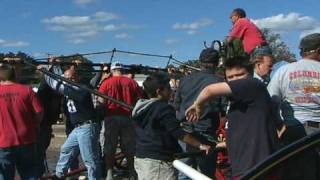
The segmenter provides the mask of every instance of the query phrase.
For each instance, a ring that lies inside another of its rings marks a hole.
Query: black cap
[[[216,50],[212,48],[206,48],[208,49],[203,49],[201,53],[200,54],[199,59],[201,63],[218,63],[219,61],[220,55],[219,57],[219,52]]]
[[[318,48],[320,48],[320,33],[315,33],[308,35],[301,39],[299,48],[301,49],[301,52],[306,52],[310,51],[315,50]]]

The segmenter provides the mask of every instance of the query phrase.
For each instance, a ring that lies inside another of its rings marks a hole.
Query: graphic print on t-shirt
[[[75,106],[74,101],[70,99],[69,98],[67,104],[68,110],[68,112],[71,113],[76,113],[77,111],[76,107]]]
[[[290,78],[289,87],[289,93],[293,93],[292,94],[290,101],[299,104],[309,104],[311,103],[320,104],[320,74],[319,72],[311,71],[294,71],[289,74],[289,80]]]

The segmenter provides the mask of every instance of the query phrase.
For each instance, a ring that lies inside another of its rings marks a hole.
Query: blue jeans
[[[101,161],[99,141],[99,125],[96,123],[90,123],[92,124],[87,124],[74,128],[61,148],[59,160],[56,167],[56,175],[59,177],[63,176],[66,173],[72,162],[78,155],[80,150],[81,157],[87,169],[88,173],[88,178],[91,180],[97,179],[101,179]]]
[[[13,147],[5,148],[0,148],[0,180],[9,180],[14,179],[15,173],[15,169],[18,169],[17,170],[20,175],[21,179],[26,180],[37,180],[38,178],[38,165],[36,160],[37,156],[36,144],[30,144],[28,145],[22,145]]]

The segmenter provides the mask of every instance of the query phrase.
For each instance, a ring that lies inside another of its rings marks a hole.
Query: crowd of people
[[[244,9],[237,8],[232,11],[230,18],[234,26],[227,37],[228,44],[239,39],[244,50],[244,55],[227,58],[223,64],[224,70],[223,76],[216,72],[221,56],[220,52],[212,48],[202,50],[199,57],[200,71],[196,72],[184,71],[182,76],[178,78],[170,65],[167,73],[161,72],[152,73],[144,81],[141,88],[134,79],[134,75],[119,62],[113,62],[110,67],[106,67],[84,86],[94,89],[110,98],[106,98],[92,93],[72,84],[53,77],[48,73],[44,73],[40,88],[37,94],[30,87],[15,82],[15,69],[7,64],[0,64],[0,179],[9,180],[14,179],[16,169],[22,179],[37,179],[45,173],[44,159],[46,150],[49,146],[52,130],[51,126],[58,115],[60,99],[63,99],[63,110],[67,120],[67,138],[61,148],[55,174],[57,178],[63,177],[69,170],[77,168],[79,154],[87,170],[89,180],[102,179],[113,180],[115,159],[114,155],[119,145],[127,160],[129,179],[148,180],[152,179],[161,180],[189,179],[184,175],[178,172],[173,168],[174,153],[204,151],[204,155],[187,158],[183,161],[214,180],[217,157],[215,147],[226,148],[231,168],[230,179],[238,179],[250,169],[281,148],[307,135],[320,130],[320,33],[310,34],[301,39],[299,48],[302,59],[280,68],[270,80],[269,76],[275,59],[269,46],[260,30],[247,18]],[[305,155],[292,160],[279,172],[268,174],[266,179],[319,179],[319,152],[311,151]],[[75,65],[64,69],[58,65],[48,66],[40,65],[37,69],[59,75],[75,83],[84,84],[83,78]],[[220,126],[226,129],[226,137],[217,143],[218,139],[217,131]],[[50,63],[57,62],[58,58],[50,58]],[[191,127],[192,131],[186,131],[185,126]],[[122,102],[127,105],[120,104],[114,100]],[[215,138],[214,142],[207,137]]]

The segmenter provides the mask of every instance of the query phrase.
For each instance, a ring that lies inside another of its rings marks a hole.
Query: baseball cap
[[[199,61],[202,63],[218,63],[219,61],[220,55],[219,57],[219,52],[216,50],[212,48],[205,48],[207,49],[203,49],[201,53],[200,52]]]
[[[125,67],[118,61],[116,61],[111,64],[111,68],[109,69],[113,70],[118,69],[122,69]]]
[[[318,48],[320,48],[320,33],[312,33],[314,34],[310,34],[302,38],[300,42],[299,48],[300,48],[302,52],[306,52],[310,51],[315,50]]]
[[[255,51],[251,52],[253,53],[252,55],[252,59],[250,60],[254,60],[257,56],[261,55],[264,56],[271,56],[271,57],[273,56],[271,48],[268,46],[263,46],[259,47],[253,50]]]

